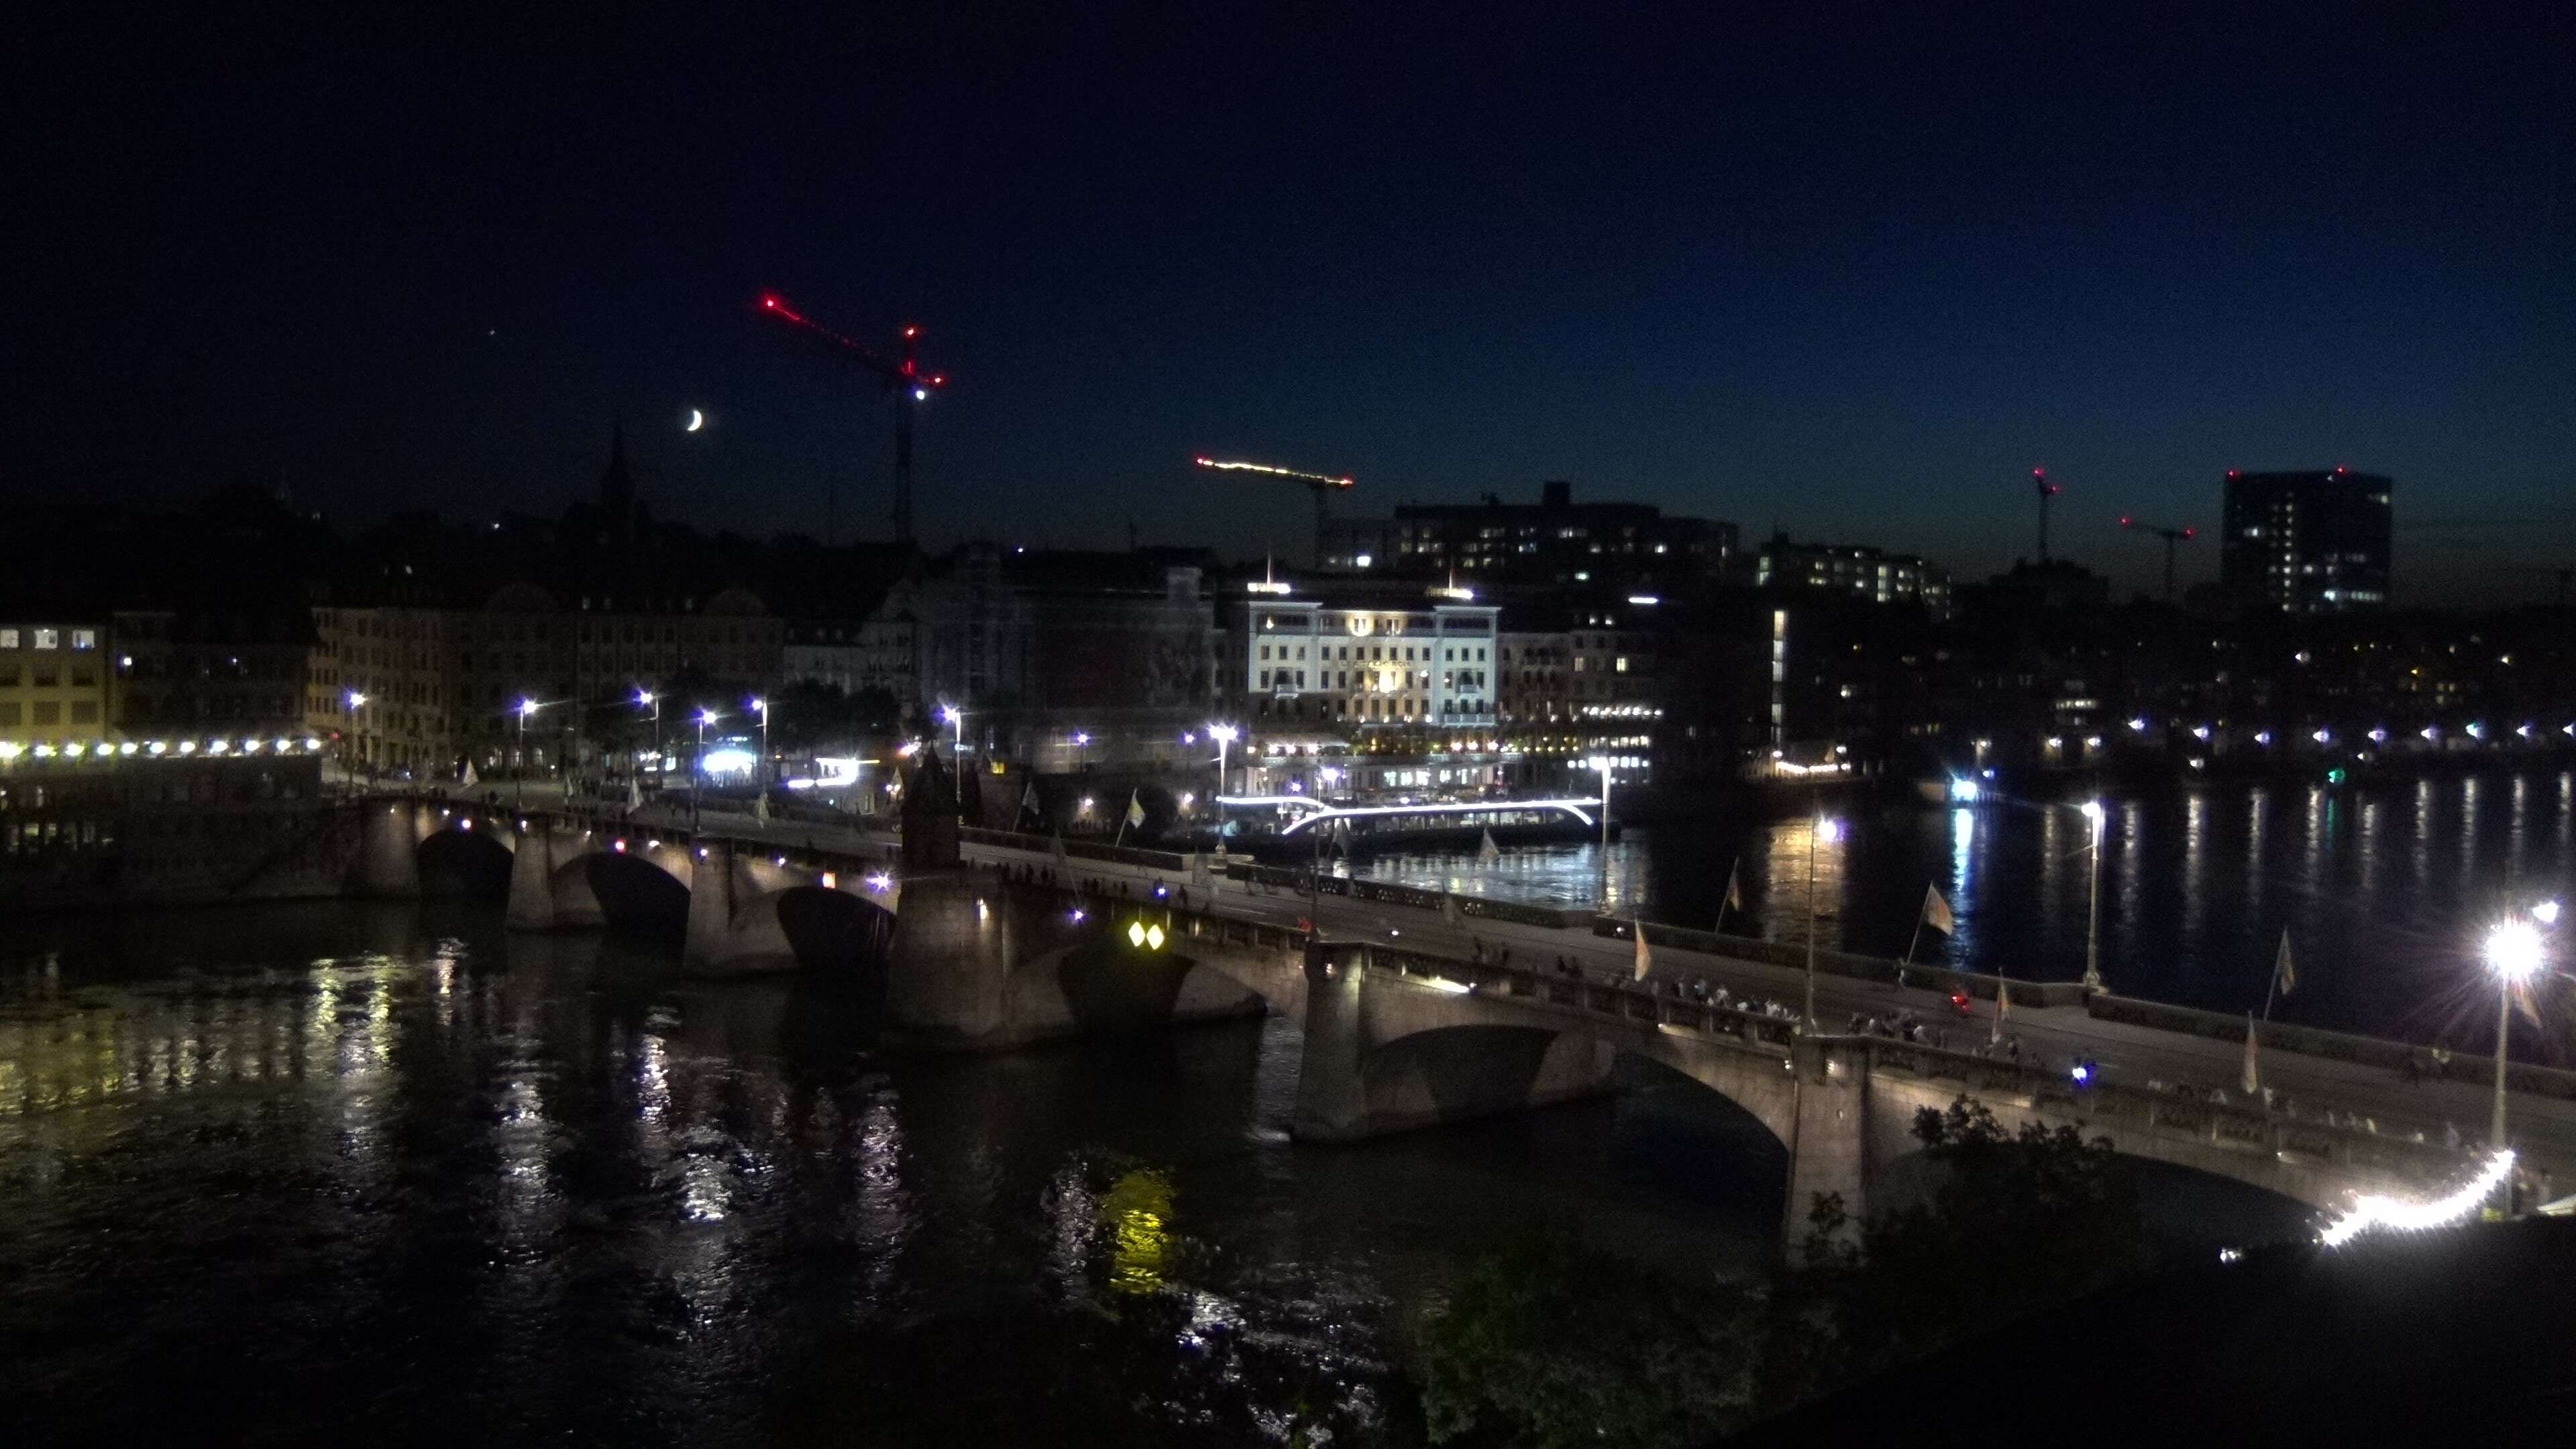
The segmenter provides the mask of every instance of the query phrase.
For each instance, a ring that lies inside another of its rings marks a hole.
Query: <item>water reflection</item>
[[[2300,990],[2279,1014],[2320,1025],[2427,1039],[2452,1024],[2446,994],[2475,963],[2461,956],[2477,917],[2507,889],[2576,896],[2576,771],[2552,771],[2325,787],[2198,785],[2163,796],[2108,802],[2103,909],[2103,969],[2116,989],[2229,1011],[2258,1009],[2281,932],[2289,931],[2303,964]],[[1851,836],[1818,849],[1818,940],[1894,957],[1907,948],[1928,882],[1944,887],[1960,927],[1955,939],[1922,947],[1967,967],[2064,980],[2082,974],[2090,870],[2088,826],[2070,801],[1990,801],[1931,814],[1909,806],[1846,809]],[[1794,945],[1806,940],[1808,815],[1753,819],[1736,810],[1700,823],[1661,821],[1629,831],[1611,852],[1621,911],[1702,927],[1716,921],[1730,864],[1741,859],[1746,911],[1724,928]],[[1427,885],[1455,879],[1465,888],[1581,909],[1598,903],[1601,856],[1590,845],[1517,849],[1491,870],[1462,855],[1371,857],[1351,867],[1361,875]]]
[[[60,1345],[0,1359],[0,1395],[39,1414],[34,1437],[150,1438],[134,1381],[217,1383],[192,1431],[211,1441],[261,1436],[286,1423],[368,1440],[382,1415],[438,1424],[459,1441],[773,1442],[779,1425],[811,1411],[816,1441],[922,1442],[906,1415],[941,1423],[987,1400],[1000,1355],[1069,1356],[1109,1424],[1156,1403],[1208,1443],[1248,1442],[1261,1424],[1336,1424],[1345,1439],[1376,1416],[1393,1333],[1480,1251],[1563,1214],[1688,1271],[1745,1271],[1769,1257],[1779,1206],[1780,1159],[1761,1128],[1691,1084],[1337,1153],[1302,1151],[1285,1140],[1301,1040],[1286,1020],[1002,1058],[881,1057],[848,1001],[811,984],[684,982],[664,946],[579,937],[504,937],[491,917],[330,906],[239,924],[219,947],[149,929],[0,926],[0,1195],[13,1214],[0,1243],[0,1343]]]

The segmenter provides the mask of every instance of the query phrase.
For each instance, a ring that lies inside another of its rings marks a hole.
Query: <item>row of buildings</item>
[[[644,517],[618,452],[589,500],[557,520],[510,519],[465,529],[410,515],[343,545],[271,497],[235,490],[154,536],[72,528],[112,552],[197,560],[138,570],[130,600],[82,569],[0,619],[0,755],[273,738],[318,739],[350,767],[434,776],[616,763],[774,724],[794,749],[938,725],[956,744],[1052,770],[1187,763],[1205,757],[1211,720],[1244,730],[1248,783],[1321,788],[1479,784],[1556,787],[1603,758],[1621,779],[1711,779],[2003,760],[2072,765],[2144,738],[2134,720],[2192,720],[2223,748],[2226,721],[2406,719],[2526,708],[2507,648],[2452,622],[2329,629],[2386,605],[2389,482],[2357,473],[2230,475],[2228,576],[2273,605],[2223,621],[2151,606],[2111,609],[2104,580],[2060,561],[1959,587],[1928,561],[1871,548],[1771,541],[1745,551],[1732,525],[1630,504],[1578,502],[1557,482],[1534,503],[1406,507],[1388,521],[1331,524],[1321,566],[1297,576],[1229,569],[1200,549],[1080,553],[967,545],[936,561],[883,550],[702,538]]]

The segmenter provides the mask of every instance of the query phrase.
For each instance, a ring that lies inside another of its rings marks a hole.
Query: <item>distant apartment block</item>
[[[2392,567],[2392,479],[2339,467],[2328,471],[2245,473],[2230,470],[2225,481],[2221,588],[2241,607],[2269,607],[2300,614],[2377,610],[2389,605]]]

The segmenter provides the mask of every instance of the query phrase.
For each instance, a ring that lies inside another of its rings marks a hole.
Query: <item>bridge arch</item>
[[[451,828],[433,830],[423,835],[413,852],[422,895],[458,895],[487,900],[503,900],[509,893],[514,854],[508,843],[488,830]]]

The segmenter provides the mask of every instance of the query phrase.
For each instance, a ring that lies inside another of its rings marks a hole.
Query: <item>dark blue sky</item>
[[[2546,593],[2495,566],[2576,560],[2576,26],[2561,7],[2415,7],[2327,24],[2180,7],[1782,7],[1759,19],[1595,6],[1511,20],[1498,8],[1038,6],[835,8],[833,19],[777,25],[709,6],[630,7],[583,20],[443,14],[399,25],[328,11],[110,25],[87,16],[36,21],[8,86],[16,196],[0,247],[14,419],[0,453],[7,496],[172,497],[236,473],[279,476],[346,523],[404,506],[554,509],[593,480],[611,419],[622,415],[656,509],[706,526],[822,531],[827,480],[842,480],[842,532],[883,529],[891,419],[846,377],[747,310],[763,286],[869,339],[916,319],[956,385],[927,418],[920,518],[934,546],[969,532],[1071,545],[1202,539],[1237,552],[1306,539],[1304,495],[1193,477],[1186,459],[1207,450],[1357,474],[1354,512],[1406,501],[1533,496],[1541,479],[1797,533],[1922,550],[1973,576],[2029,549],[2031,464],[2064,482],[2058,549],[2143,585],[2158,555],[2111,524],[2118,512],[2211,525],[2224,469],[2349,465],[2398,477],[2401,578],[2419,598]]]

